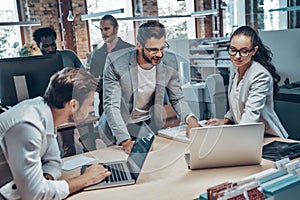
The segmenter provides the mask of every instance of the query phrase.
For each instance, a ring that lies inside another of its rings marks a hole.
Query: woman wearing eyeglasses
[[[278,82],[280,81],[280,77],[276,72],[274,65],[271,62],[272,53],[262,42],[255,30],[247,26],[242,26],[233,33],[230,39],[230,44],[228,47],[228,52],[233,65],[236,67],[232,73],[228,89],[228,94],[229,110],[225,115],[224,119],[211,119],[207,121],[207,124],[216,125],[233,123],[238,124],[258,122],[263,122],[265,125],[265,133],[272,135],[286,138],[288,135],[281,123],[274,110],[274,103],[273,98],[278,95]]]

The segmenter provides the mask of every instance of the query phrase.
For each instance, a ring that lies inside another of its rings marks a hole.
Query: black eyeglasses
[[[251,52],[255,49],[254,48],[250,49],[251,50],[243,48],[239,50],[236,49],[232,47],[228,46],[227,50],[229,55],[232,56],[236,56],[236,55],[238,52],[240,56],[243,57],[248,57],[250,52]]]
[[[159,51],[163,52],[168,50],[170,46],[166,41],[164,48],[163,46],[161,49],[155,48],[148,48],[144,47],[144,49],[145,49],[151,54],[149,55],[153,55],[152,56],[157,54]]]
[[[56,43],[54,42],[50,44],[42,44],[42,48],[49,48],[51,46],[52,47],[56,47]]]

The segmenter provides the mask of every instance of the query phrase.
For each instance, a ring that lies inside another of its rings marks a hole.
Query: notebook
[[[262,150],[264,134],[264,123],[250,123],[252,124],[230,125],[215,126],[199,128],[192,128],[190,134],[191,141],[189,148],[189,153],[185,154],[185,158],[190,169],[196,169],[231,166],[248,165],[260,164],[262,157]]]
[[[190,137],[189,139],[186,135],[186,130],[187,126],[184,122],[184,124],[180,124],[179,126],[165,128],[158,131],[158,135],[166,138],[182,142],[186,143],[190,143]],[[209,126],[204,123],[208,120],[202,120],[198,122],[202,127],[206,127]]]
[[[135,184],[138,178],[143,165],[146,158],[150,149],[154,139],[154,135],[149,133],[148,135],[137,139],[134,143],[131,153],[129,155],[127,160],[117,161],[104,163],[100,163],[109,170],[112,174],[108,177],[99,183],[84,188],[84,190],[89,190],[106,188],[120,186]],[[86,165],[81,168],[81,175],[85,172],[87,165]]]

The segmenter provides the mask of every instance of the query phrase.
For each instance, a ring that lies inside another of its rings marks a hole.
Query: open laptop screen
[[[137,180],[138,177],[145,160],[150,149],[154,139],[154,135],[150,133],[150,134],[144,137],[140,138],[139,138],[136,140],[132,150],[127,160],[127,165],[129,168],[132,174],[133,179]]]

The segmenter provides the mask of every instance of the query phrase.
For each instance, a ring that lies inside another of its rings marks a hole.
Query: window
[[[183,39],[188,37],[187,34],[187,19],[185,18],[170,18],[168,19],[161,19],[160,22],[165,25],[165,26],[167,30],[167,38],[170,39]],[[186,5],[185,1],[169,0],[157,0],[158,10],[158,16],[180,15],[182,15],[186,14]]]
[[[300,4],[298,0],[279,0],[281,1],[275,0],[245,0],[245,8],[246,24],[256,29],[261,30],[276,30],[289,29],[300,28],[300,22],[299,18],[300,14]],[[242,23],[237,25],[243,25]]]
[[[0,29],[0,58],[15,57],[19,55],[18,52],[21,48],[21,41],[20,30],[19,26],[2,26],[1,24]],[[18,14],[17,10],[16,1],[14,0],[8,0],[0,6],[0,22],[15,22],[19,21],[18,18]]]

